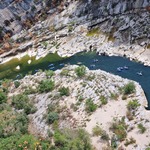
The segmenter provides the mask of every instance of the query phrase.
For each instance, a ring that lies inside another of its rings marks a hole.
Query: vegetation
[[[68,87],[66,88],[67,87],[62,87],[60,88],[59,89],[60,95],[62,96],[66,95],[64,96],[69,96],[70,92]]]
[[[24,109],[24,112],[27,114],[33,113],[37,110],[36,109],[33,105],[29,100],[28,96],[24,94],[19,94],[17,95],[12,97],[12,104],[16,109],[21,110],[19,109]]]
[[[97,105],[93,103],[92,99],[87,99],[85,104],[85,108],[86,112],[91,113],[89,112],[93,112],[97,109]]]
[[[141,131],[139,132],[143,134],[146,130],[146,129],[141,122],[139,125],[138,123],[138,129]]]
[[[20,86],[20,82],[18,81],[14,81],[15,88],[18,88]]]
[[[55,82],[49,79],[48,79],[41,81],[41,83],[39,85],[39,92],[41,93],[45,92],[49,92],[53,90],[55,85],[54,83]]]
[[[131,94],[135,92],[135,86],[133,82],[129,82],[128,84],[124,86],[123,91],[124,89],[124,94],[127,95]]]
[[[92,36],[99,35],[100,32],[98,28],[93,28],[95,29],[90,29],[92,30],[88,31],[87,36]]]
[[[6,93],[1,91],[0,92],[0,104],[5,103],[7,99]]]
[[[135,139],[131,137],[129,140],[127,138],[124,145],[127,146],[131,144],[137,143],[136,142],[136,140]]]
[[[101,134],[101,139],[105,141],[108,141],[110,139],[109,136],[106,132],[106,131],[103,130]]]
[[[76,150],[93,150],[89,136],[89,134],[83,129],[78,129],[74,130],[68,129],[62,129],[64,130],[59,130],[55,132],[54,137],[55,146],[54,147],[53,145],[53,150],[57,149],[58,150],[67,150],[71,149]],[[51,150],[52,150],[52,148],[50,149]]]
[[[129,121],[130,121],[134,119],[133,116],[134,116],[132,112],[129,110],[127,110],[126,115]]]
[[[108,103],[106,98],[103,96],[101,96],[100,99],[102,105],[106,105]]]
[[[111,94],[111,98],[115,100],[117,100],[118,96],[118,94],[114,93],[116,94],[112,93]]]
[[[86,70],[85,66],[81,65],[83,66],[80,66],[75,69],[75,72],[78,77],[82,77],[86,74]]]
[[[138,101],[139,100],[134,99],[136,100],[130,100],[127,105],[127,109],[129,110],[133,110],[137,109],[140,105]]]
[[[26,114],[17,114],[16,112],[16,114],[10,111],[5,111],[4,109],[4,111],[0,113],[0,121],[1,119],[0,128],[0,138],[4,138],[17,134],[23,134],[27,133],[27,129],[28,121]]]
[[[122,141],[126,138],[127,134],[126,129],[127,131],[127,125],[125,123],[124,118],[120,119],[122,120],[115,120],[112,124],[110,128],[115,134],[116,135],[118,140],[121,141]]]
[[[67,69],[62,69],[61,73],[60,74],[60,75],[65,76],[69,76],[69,70]]]
[[[100,126],[96,125],[92,130],[93,136],[100,136],[102,134],[102,130]]]
[[[58,120],[59,118],[59,117],[58,113],[54,112],[50,112],[47,116],[47,123],[51,124],[55,122],[54,121]]]
[[[50,76],[50,78],[54,75],[54,71],[50,70],[46,70],[45,72],[47,77],[49,78]]]

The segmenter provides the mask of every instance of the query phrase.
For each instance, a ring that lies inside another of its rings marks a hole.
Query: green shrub
[[[60,75],[65,76],[69,76],[69,70],[67,69],[62,69],[61,73],[60,74]]]
[[[131,100],[133,101],[130,100],[127,105],[128,110],[133,110],[137,109],[140,105],[138,101],[139,100],[134,99],[136,100]]]
[[[55,121],[59,119],[59,115],[55,112],[50,112],[47,116],[47,123],[51,124]]]
[[[85,99],[84,98],[81,94],[78,98],[78,101],[81,102]]]
[[[66,95],[64,96],[69,96],[70,92],[68,87],[66,88],[67,87],[62,87],[60,88],[59,89],[60,95],[62,96]]]
[[[39,86],[39,92],[41,93],[45,92],[49,92],[53,90],[55,85],[54,82],[54,81],[47,79],[42,81],[41,82]]]
[[[17,95],[12,97],[12,105],[17,109],[24,109],[24,108],[29,101],[29,99],[27,95],[23,94],[19,94]]]
[[[0,150],[17,150],[17,142],[20,138],[20,135],[13,135],[15,136],[11,136],[4,138],[0,138]]]
[[[1,91],[0,92],[0,104],[5,103],[7,101],[7,97],[5,93]]]
[[[28,116],[28,114],[32,114],[36,112],[37,111],[36,106],[35,108],[32,104],[28,103],[24,106],[24,111]]]
[[[36,144],[38,141],[33,135],[29,135],[28,134],[21,136],[21,138],[17,141],[16,145],[17,143],[17,150],[24,150],[26,148],[27,149],[31,149],[32,150],[36,149]]]
[[[29,86],[25,89],[24,94],[27,95],[34,94],[38,92],[38,90],[36,89],[34,89],[30,86]]]
[[[54,111],[55,111],[56,108],[56,104],[52,104],[52,103],[48,105],[48,113]]]
[[[124,89],[124,94],[126,95],[131,94],[135,92],[135,86],[133,82],[130,82],[126,85],[125,85],[123,89]]]
[[[109,136],[106,132],[106,131],[103,130],[101,134],[101,139],[107,141],[109,140]]]
[[[14,81],[15,88],[18,88],[20,86],[20,82],[18,81]]]
[[[24,134],[28,132],[28,119],[26,115],[27,114],[22,113],[20,114],[8,111],[4,111],[0,113],[0,121],[1,119],[0,128],[0,138],[5,138],[13,135],[20,134]]]
[[[86,70],[85,66],[81,65],[83,66],[78,66],[80,67],[75,68],[75,72],[78,77],[83,77],[85,75],[86,71]]]
[[[112,124],[110,128],[116,135],[118,140],[121,141],[122,141],[126,138],[127,134],[126,129],[127,131],[127,125],[125,123],[124,119],[120,120],[115,120]]]
[[[54,135],[55,149],[53,146],[53,150],[72,150],[70,149],[75,150],[93,150],[91,143],[90,137],[88,133],[83,129],[75,129],[77,130],[69,129],[64,129],[60,131],[56,131]]]
[[[111,93],[111,98],[115,100],[117,100],[118,96],[119,95],[115,93]]]
[[[30,102],[28,96],[25,94],[19,94],[15,96],[13,96],[12,100],[12,104],[15,108],[21,110],[19,109],[24,109],[24,112],[27,114],[31,114],[35,112],[36,110],[35,106]]]
[[[103,96],[101,96],[100,99],[102,105],[106,105],[108,103],[106,98]]]
[[[100,136],[102,133],[102,128],[101,130],[100,126],[96,125],[92,130],[93,136]]]
[[[50,70],[46,70],[45,72],[47,77],[52,77],[54,75],[54,71]]]
[[[138,128],[140,131],[140,133],[144,133],[146,130],[146,129],[141,122],[139,125],[138,123]]]
[[[85,104],[85,108],[86,112],[89,112],[87,113],[92,112],[93,112],[97,109],[97,105],[93,103],[94,102],[90,99],[87,99]]]

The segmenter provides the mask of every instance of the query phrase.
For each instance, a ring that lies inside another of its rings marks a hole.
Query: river
[[[50,69],[54,70],[61,69],[66,64],[82,64],[86,66],[90,69],[93,70],[100,69],[113,74],[121,76],[121,77],[130,79],[139,82],[139,83],[142,87],[144,91],[148,101],[148,108],[146,109],[150,109],[150,67],[147,67],[142,64],[132,61],[126,58],[115,56],[110,56],[112,57],[106,56],[102,56],[98,55],[94,52],[87,52],[89,53],[82,52],[84,53],[79,53],[71,57],[67,58],[62,58],[60,57],[56,54],[49,54],[45,57],[38,60],[35,59],[35,57],[30,58],[29,56],[26,56],[21,59],[22,60],[14,59],[4,64],[0,65],[0,79],[8,78],[9,79],[15,79],[20,76],[20,77],[24,76],[29,73],[33,73],[32,74],[36,73],[36,71],[40,69],[45,70]],[[21,69],[17,71],[16,67],[19,65]],[[28,59],[32,60],[31,64],[28,64]],[[123,68],[119,68],[120,67],[124,67]]]

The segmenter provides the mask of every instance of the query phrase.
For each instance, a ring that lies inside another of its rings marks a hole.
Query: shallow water
[[[21,59],[22,60],[14,59],[2,65],[0,65],[0,79],[8,78],[11,79],[15,79],[17,75],[23,76],[29,73],[29,72],[33,74],[39,69],[45,70],[49,69],[53,70],[60,69],[65,65],[63,64],[76,64],[80,62],[87,67],[92,70],[100,69],[120,76],[126,78],[139,82],[145,92],[147,98],[149,103],[148,109],[150,109],[150,67],[146,67],[143,65],[136,62],[131,61],[128,59],[121,57],[111,56],[113,57],[104,56],[100,56],[98,55],[94,52],[90,52],[86,53],[79,53],[71,57],[67,58],[62,58],[60,57],[56,54],[49,54],[45,57],[35,61],[35,57],[29,58],[29,56],[26,56]],[[116,71],[118,67],[125,67],[123,66],[128,66],[128,70],[124,69],[120,72]],[[33,63],[29,64],[28,65],[27,61],[31,58],[32,62]],[[19,64],[21,68],[19,71],[15,69]],[[142,76],[138,76],[137,72],[139,72],[142,71]],[[96,62],[93,61],[95,60]]]

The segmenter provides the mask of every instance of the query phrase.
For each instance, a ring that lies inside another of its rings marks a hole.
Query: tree
[[[1,91],[0,94],[0,104],[5,103],[7,99],[7,97],[5,93]]]

